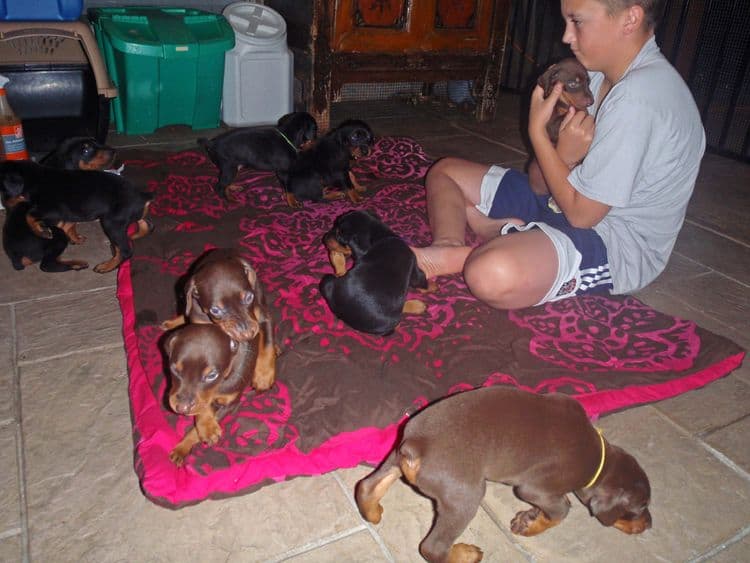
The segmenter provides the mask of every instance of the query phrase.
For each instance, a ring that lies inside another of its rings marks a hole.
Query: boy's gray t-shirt
[[[584,196],[611,206],[610,212],[594,228],[606,244],[615,293],[627,293],[644,287],[660,274],[666,265],[685,217],[686,208],[694,187],[705,145],[705,136],[699,113],[691,93],[682,79],[661,53],[653,36],[644,46],[622,78],[611,89],[602,102],[598,93],[604,77],[601,72],[589,72],[595,103],[589,110],[596,118],[594,139],[583,162],[571,171],[568,180]]]

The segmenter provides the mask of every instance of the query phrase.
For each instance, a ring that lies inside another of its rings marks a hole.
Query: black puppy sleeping
[[[382,335],[390,334],[400,321],[402,313],[421,314],[427,309],[422,301],[406,299],[409,288],[421,288],[424,292],[434,290],[434,285],[429,284],[424,273],[418,268],[414,254],[404,241],[379,220],[375,213],[368,211],[351,211],[338,216],[331,230],[324,235],[323,240],[336,275],[327,274],[322,279],[319,286],[321,292],[333,313],[351,327],[359,331]],[[354,265],[347,273],[346,260],[350,255],[354,260]]]
[[[286,181],[286,173],[302,148],[317,137],[317,123],[310,113],[296,112],[280,117],[276,127],[246,127],[229,131],[209,140],[200,138],[198,142],[204,149],[210,158],[219,169],[219,178],[215,189],[220,196],[235,201],[234,194],[240,187],[232,185],[241,167],[275,172],[283,185]]]
[[[366,123],[360,120],[346,120],[323,136],[312,148],[301,153],[289,170],[288,180],[284,185],[288,204],[292,207],[302,207],[300,200],[316,201],[348,198],[354,203],[361,201],[360,193],[365,190],[354,179],[350,166],[352,160],[368,154],[374,140],[373,132]]]

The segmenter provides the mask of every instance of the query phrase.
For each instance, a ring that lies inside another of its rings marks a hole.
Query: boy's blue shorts
[[[526,224],[521,226],[507,224],[500,233],[505,235],[513,232],[539,228],[551,239],[557,251],[559,264],[557,280],[547,295],[541,302],[553,301],[574,295],[589,293],[609,293],[613,286],[608,263],[607,250],[602,239],[594,229],[573,228],[550,195],[537,195],[532,191],[527,175],[515,170],[492,166],[482,181],[481,202],[476,208],[490,218],[518,218]]]

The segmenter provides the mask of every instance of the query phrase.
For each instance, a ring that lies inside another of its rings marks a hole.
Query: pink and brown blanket
[[[130,377],[129,388],[134,431],[135,467],[145,494],[157,504],[175,508],[204,500],[246,493],[275,482],[303,475],[314,475],[361,463],[378,464],[393,445],[398,427],[409,415],[442,396],[480,386],[510,385],[540,393],[556,391],[575,395],[592,417],[636,405],[663,399],[705,385],[739,366],[745,353],[735,344],[690,322],[664,314],[629,296],[579,298],[512,312],[498,312],[473,299],[459,275],[440,279],[438,292],[421,297],[429,304],[425,315],[407,316],[391,336],[379,337],[353,331],[333,316],[318,291],[320,276],[332,270],[320,238],[338,215],[352,207],[348,201],[306,205],[301,211],[287,207],[276,178],[269,173],[245,172],[240,204],[220,200],[213,191],[217,170],[200,151],[173,153],[124,152],[127,176],[157,195],[150,209],[156,232],[135,242],[135,256],[119,269],[118,283]],[[281,346],[277,384],[267,393],[246,392],[238,412],[223,421],[224,436],[214,448],[196,447],[183,468],[174,467],[167,456],[192,421],[169,411],[165,399],[167,389],[159,323],[177,313],[177,285],[191,263],[207,248],[236,247],[254,265],[267,292],[276,321],[277,341]],[[413,245],[429,243],[422,181],[430,162],[420,147],[408,138],[381,138],[370,155],[356,163],[357,178],[368,190],[362,207],[376,211],[387,225]]]

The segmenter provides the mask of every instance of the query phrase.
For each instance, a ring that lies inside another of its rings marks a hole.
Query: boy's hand
[[[537,85],[532,93],[529,114],[529,122],[528,129],[532,142],[539,139],[539,135],[548,140],[549,140],[546,130],[546,124],[550,120],[563,88],[562,83],[558,82],[554,86],[548,97],[544,99],[544,90],[541,86]]]
[[[578,111],[572,105],[562,122],[560,127],[557,148],[557,152],[561,159],[571,168],[584,159],[593,140],[595,125],[594,117],[584,110]]]

